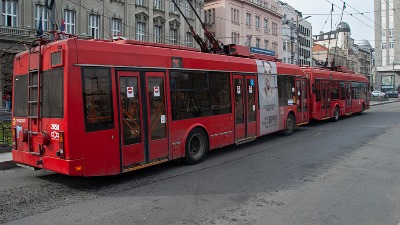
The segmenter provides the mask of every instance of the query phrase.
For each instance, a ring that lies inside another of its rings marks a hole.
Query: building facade
[[[375,52],[376,74],[376,81],[375,88],[382,91],[395,90],[400,84],[400,41],[400,21],[395,9],[400,8],[400,2],[392,0],[374,0],[375,22]]]
[[[354,43],[354,39],[351,38],[351,30],[349,25],[345,22],[340,22],[336,29],[336,30],[324,33],[320,33],[319,35],[314,35],[314,46],[316,46],[315,50],[320,49],[319,53],[315,52],[313,54],[313,59],[317,65],[325,65],[327,56],[328,56],[328,62],[327,66],[332,66],[333,58],[335,62],[334,66],[341,66],[353,71],[359,74],[364,74],[372,83],[374,79],[370,77],[372,73],[371,66],[372,65],[371,56],[373,51],[371,46],[367,40],[362,40],[357,44]],[[325,50],[330,49],[328,54],[325,53],[325,58],[321,52],[321,46],[325,47]]]
[[[282,62],[292,64],[303,65],[307,65],[311,66],[312,62],[312,45],[313,41],[312,36],[312,27],[310,23],[303,18],[302,13],[298,11],[287,3],[281,1],[277,1],[281,10],[283,16],[282,21],[282,41],[281,58]]]
[[[273,0],[205,0],[205,4],[204,8],[206,16],[207,29],[214,33],[217,38],[225,44],[232,44],[245,45],[252,47],[273,51],[275,56],[281,57],[280,52],[282,40],[281,24],[282,16],[277,2]]]

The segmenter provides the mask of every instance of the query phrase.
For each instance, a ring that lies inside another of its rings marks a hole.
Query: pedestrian
[[[11,110],[11,97],[8,93],[6,96],[6,110],[9,111]]]

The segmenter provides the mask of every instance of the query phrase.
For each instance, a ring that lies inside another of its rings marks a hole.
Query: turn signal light
[[[76,166],[75,169],[75,171],[82,171],[83,170],[83,166]]]

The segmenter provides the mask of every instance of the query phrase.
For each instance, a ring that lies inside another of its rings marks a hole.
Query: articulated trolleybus
[[[303,68],[274,61],[251,57],[245,47],[232,45],[225,46],[228,54],[209,54],[190,48],[124,40],[111,42],[102,40],[83,40],[71,38],[52,42],[40,42],[28,51],[16,55],[14,64],[13,113],[12,123],[13,133],[13,160],[21,165],[76,176],[94,176],[113,175],[176,159],[183,158],[189,165],[202,162],[209,150],[250,141],[260,136],[279,131],[289,136],[297,125],[308,123],[310,118],[321,119],[336,116],[337,107],[341,116],[360,111],[369,107],[366,96],[368,80],[360,75],[321,69]],[[358,87],[360,93],[353,94]]]

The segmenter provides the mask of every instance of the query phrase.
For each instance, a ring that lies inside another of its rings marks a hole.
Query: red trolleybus
[[[231,55],[206,54],[192,49],[175,46],[160,45],[133,41],[111,41],[68,39],[48,43],[41,43],[27,51],[17,55],[14,62],[13,111],[12,125],[14,134],[13,160],[21,165],[76,176],[97,176],[118,174],[171,160],[182,158],[189,164],[200,163],[205,157],[208,150],[220,148],[234,143],[238,144],[253,140],[259,136],[278,131],[288,135],[293,132],[295,125],[308,122],[308,84],[304,72],[297,66],[251,58],[232,56],[237,53],[236,46],[231,45],[229,51]]]
[[[354,113],[360,113],[369,108],[369,81],[365,76],[356,74],[343,68],[338,67],[338,71],[334,71],[329,69],[319,68],[312,68],[302,67],[310,81],[310,101],[310,117],[318,120],[331,119],[337,122],[340,116],[350,115]]]

